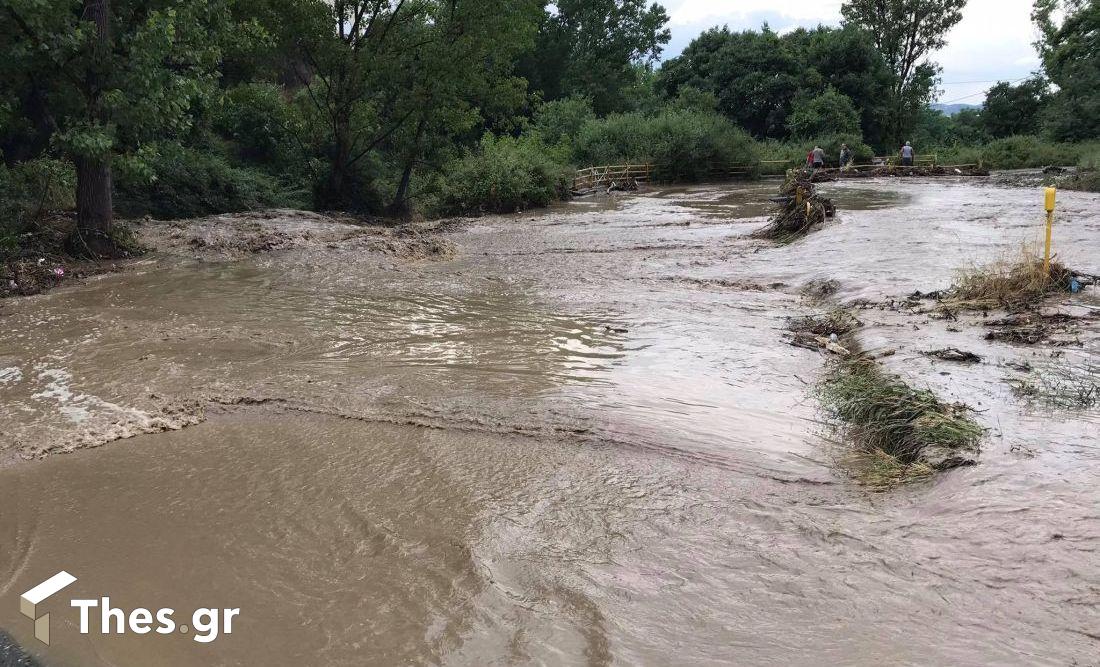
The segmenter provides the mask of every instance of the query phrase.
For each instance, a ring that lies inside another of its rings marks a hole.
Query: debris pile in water
[[[976,166],[969,165],[953,166],[905,166],[880,165],[863,167],[818,170],[811,177],[812,182],[824,182],[855,178],[910,177],[949,177],[956,176],[983,177],[991,175],[989,170]]]
[[[818,195],[812,181],[813,175],[809,170],[791,170],[780,190],[780,195],[774,199],[782,208],[769,224],[753,233],[754,238],[768,239],[781,243],[790,243],[807,234],[815,226],[834,216],[837,209],[830,199]]]

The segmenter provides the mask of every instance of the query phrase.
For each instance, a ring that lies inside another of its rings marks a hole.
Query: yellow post
[[[1056,201],[1056,188],[1051,187],[1045,189],[1045,207],[1047,214],[1044,262],[1044,276],[1050,276],[1050,271],[1052,244],[1052,231]]]

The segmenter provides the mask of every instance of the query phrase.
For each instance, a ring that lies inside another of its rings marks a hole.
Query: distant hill
[[[932,109],[940,111],[948,116],[953,116],[964,110],[971,109],[978,110],[982,108],[982,105],[968,104],[931,104]]]

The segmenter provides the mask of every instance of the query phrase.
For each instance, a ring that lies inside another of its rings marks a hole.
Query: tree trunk
[[[77,237],[74,241],[75,250],[89,253],[94,256],[109,256],[115,253],[115,246],[110,234],[113,221],[111,160],[108,154],[101,156],[78,156],[74,158],[77,174]],[[83,0],[83,19],[94,24],[96,35],[93,59],[88,68],[87,82],[90,93],[88,98],[89,116],[97,123],[102,122],[101,90],[103,83],[102,79],[110,52],[110,0]]]
[[[419,156],[420,151],[419,146],[426,128],[426,118],[420,118],[414,137],[412,148],[408,157],[395,195],[389,207],[390,214],[396,217],[407,218],[412,214],[408,199],[408,192],[415,163]]]
[[[334,121],[334,142],[330,159],[330,171],[327,184],[319,202],[323,208],[336,210],[347,208],[350,202],[349,191],[349,172],[351,168],[351,120],[340,113]]]
[[[109,157],[99,158],[78,157],[74,160],[77,178],[77,230],[79,238],[75,240],[75,249],[99,257],[112,255],[115,250],[111,234],[113,220],[112,181],[111,167]]]
[[[409,187],[413,170],[413,162],[411,159],[405,166],[394,198],[389,208],[389,213],[395,217],[404,218],[409,218],[411,211],[408,202],[407,194]]]

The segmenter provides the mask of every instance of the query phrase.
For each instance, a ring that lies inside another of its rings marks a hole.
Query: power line
[[[950,104],[959,102],[979,96],[987,94],[987,90],[968,95],[951,100],[948,101],[938,102],[938,104]],[[1010,84],[1019,82],[1030,78],[1030,76],[1027,76],[1006,82]],[[976,83],[987,83],[985,82],[973,82]]]

